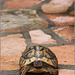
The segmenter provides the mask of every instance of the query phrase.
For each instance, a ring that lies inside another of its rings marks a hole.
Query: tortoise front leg
[[[58,69],[54,69],[53,67],[48,67],[47,70],[51,75],[58,75]]]
[[[30,68],[30,66],[24,66],[20,71],[19,75],[26,75],[26,73]]]

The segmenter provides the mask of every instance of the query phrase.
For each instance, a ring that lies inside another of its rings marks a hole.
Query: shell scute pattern
[[[58,63],[57,59],[54,53],[49,49],[39,45],[40,46],[33,46],[23,52],[23,54],[20,59],[20,65],[23,66],[31,63],[36,60],[40,60],[56,68]]]

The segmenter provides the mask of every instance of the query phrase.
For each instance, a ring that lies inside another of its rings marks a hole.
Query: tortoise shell
[[[27,65],[32,63],[33,62],[37,60],[42,61],[49,65],[54,66],[52,67],[57,68],[58,64],[58,61],[54,53],[49,49],[45,47],[39,45],[37,46],[33,46],[28,49],[24,51],[20,59],[20,67],[23,67]]]

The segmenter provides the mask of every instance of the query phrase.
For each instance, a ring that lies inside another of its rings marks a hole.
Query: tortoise
[[[58,75],[58,69],[57,71],[58,67],[58,62],[57,58],[53,52],[49,49],[40,45],[35,45],[37,46],[32,46],[23,52],[22,56],[21,56],[19,64],[20,64],[20,70],[19,75],[26,75],[28,73],[44,73],[42,72],[49,73],[51,75]]]

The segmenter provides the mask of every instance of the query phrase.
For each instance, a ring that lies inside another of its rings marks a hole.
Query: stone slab
[[[65,25],[63,26],[68,25],[74,25],[74,16],[64,15],[58,15],[60,14],[56,15],[54,15],[42,14],[47,17],[52,21],[56,24],[54,25],[60,26],[62,26]]]
[[[64,69],[63,70],[59,70],[59,75],[74,75],[74,70],[70,70]]]
[[[35,29],[41,29],[49,27],[48,26],[48,22],[47,22],[43,19],[38,16],[36,12],[36,10],[26,9],[13,9],[11,10],[7,10],[7,13],[2,13],[2,19],[1,26],[1,30],[2,34],[4,32],[16,32],[14,31],[18,32],[23,31],[27,31]]]
[[[58,36],[59,34],[59,38],[60,37],[66,41],[69,42],[74,42],[74,26],[66,26],[62,27],[57,27],[51,29],[54,31]]]
[[[8,43],[4,42],[7,41],[3,39],[4,37],[2,39],[2,43],[0,44],[2,44],[1,53],[1,70],[15,70],[19,69],[19,62],[20,56],[21,56],[23,51],[25,50],[26,46],[25,42],[24,44],[25,40],[22,39],[22,40],[18,38],[17,39],[12,38],[14,39],[13,43],[12,40],[8,41]],[[64,45],[66,46],[61,46],[57,47],[59,46],[55,47],[49,47],[55,54],[57,56],[58,60],[58,64],[61,64],[64,65],[62,64],[67,65],[74,65],[74,45]],[[17,44],[18,45],[15,44],[16,42]],[[17,40],[18,39],[18,42]]]
[[[41,6],[41,8],[44,12],[49,13],[61,13],[66,12],[69,7],[71,7],[74,1],[75,0],[65,0],[67,1],[63,0],[59,1],[61,0],[53,0],[48,3]]]
[[[9,0],[5,2],[3,6],[7,8],[24,8],[33,6],[38,4],[42,1],[40,0],[28,0],[30,1],[26,0]]]
[[[41,30],[39,29],[40,30],[35,30],[29,31],[31,38],[32,43],[43,44],[56,44],[56,40],[53,39],[52,36],[45,33]]]
[[[23,39],[21,34],[13,34],[15,35],[10,35],[3,37],[1,37],[1,70],[13,70],[19,68],[18,63],[19,65],[19,60],[22,53],[25,49],[27,45],[26,46],[25,39]]]
[[[57,57],[58,61],[58,64],[70,65],[74,65],[74,45],[66,45],[62,46],[50,47],[48,48],[50,49],[54,52]]]

